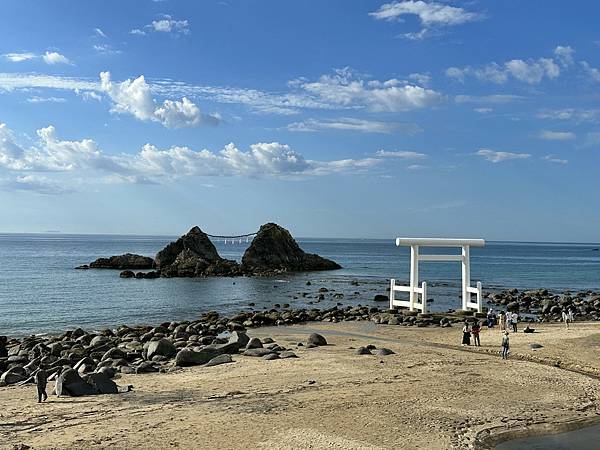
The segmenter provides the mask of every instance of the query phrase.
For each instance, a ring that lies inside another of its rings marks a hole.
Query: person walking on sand
[[[513,312],[511,316],[512,331],[515,333],[517,332],[518,314],[515,312]]]
[[[470,346],[470,339],[471,333],[470,328],[468,322],[465,321],[462,331],[463,335],[462,340],[462,346]]]
[[[34,378],[37,387],[38,399],[38,403],[40,403],[47,400],[47,395],[46,390],[48,374],[44,369],[41,368],[36,371]]]
[[[566,329],[569,329],[569,316],[565,310],[563,310],[562,313],[562,320],[565,324]]]
[[[487,313],[487,324],[488,328],[493,328],[495,320],[495,314],[492,308],[490,308]]]
[[[477,321],[472,327],[472,329],[471,329],[475,346],[480,346],[480,336],[481,326],[479,321]]]
[[[504,333],[502,340],[502,359],[508,359],[510,345],[509,344],[509,332],[505,330]]]

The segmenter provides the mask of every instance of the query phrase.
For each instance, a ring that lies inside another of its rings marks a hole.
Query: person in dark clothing
[[[475,346],[480,346],[480,335],[481,327],[479,321],[478,321],[472,326],[471,330],[473,337]]]
[[[37,387],[38,399],[38,403],[40,403],[47,400],[47,395],[46,390],[48,374],[44,369],[41,368],[36,371],[34,378]]]
[[[470,346],[470,339],[471,333],[470,329],[469,324],[468,322],[465,322],[462,330],[463,334],[462,343],[461,345],[466,346]]]

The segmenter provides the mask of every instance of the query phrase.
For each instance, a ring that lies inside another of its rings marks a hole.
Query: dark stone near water
[[[389,302],[389,298],[387,295],[383,295],[379,294],[374,296],[374,301],[379,302]]]
[[[358,355],[372,355],[371,351],[366,347],[360,347],[354,352]]]
[[[164,338],[157,341],[151,341],[148,345],[146,359],[150,360],[156,355],[160,355],[169,358],[175,355],[178,352],[172,342]]]
[[[234,342],[238,343],[240,348],[246,347],[246,346],[250,340],[246,333],[239,331],[233,331],[230,336],[229,341],[230,342]]]
[[[233,362],[231,355],[227,354],[223,354],[213,358],[209,361],[206,364],[207,367],[214,366],[222,364],[231,363]]]
[[[121,277],[119,278],[131,278],[135,277],[135,273],[133,271],[129,270],[124,270],[126,271],[122,271],[119,276]]]
[[[96,394],[116,394],[119,392],[117,386],[108,376],[101,372],[96,373],[92,373],[84,376],[83,379],[86,383],[94,389]]]
[[[198,365],[206,364],[212,359],[220,354],[214,349],[209,349],[205,348],[197,351],[189,348],[182,348],[177,354],[175,360],[175,365],[180,367]]]
[[[245,351],[244,351],[243,355],[245,356],[258,357],[262,357],[268,354],[272,353],[272,351],[268,349],[264,348],[253,348]]]
[[[251,338],[247,344],[246,347],[246,349],[250,349],[263,348],[263,345],[259,338]]]
[[[271,274],[281,272],[314,271],[321,270],[333,270],[341,268],[337,263],[314,254],[305,253],[287,230],[274,223],[268,223],[261,226],[250,246],[245,252],[242,259],[242,268],[245,273],[256,274]]]
[[[327,344],[327,340],[321,335],[316,333],[313,333],[309,336],[308,341],[308,345],[312,344],[315,346],[326,346]]]
[[[199,227],[195,226],[191,230],[176,241],[169,244],[162,250],[158,252],[155,258],[155,264],[163,277],[191,277],[214,276],[228,276],[241,275],[240,266],[234,261],[226,260],[220,257],[215,247],[208,237]]]
[[[281,359],[279,355],[276,353],[270,353],[263,356],[262,355],[262,359],[267,360],[272,360]]]
[[[79,396],[92,395],[96,394],[96,390],[82,379],[77,371],[71,369],[67,369],[60,374],[56,382],[55,388],[57,396],[64,396],[62,395],[77,397]]]
[[[100,258],[89,264],[89,268],[114,269],[122,270],[127,269],[149,269],[153,267],[154,261],[152,258],[135,254],[128,253],[116,256],[112,256],[108,258]]]
[[[0,385],[9,385],[17,383],[23,381],[27,378],[27,374],[23,368],[19,366],[13,366],[5,372],[0,376]]]
[[[290,351],[284,351],[280,353],[280,358],[284,359],[291,358],[298,358],[298,357],[294,352]]]
[[[376,354],[379,356],[385,356],[395,354],[395,352],[390,349],[386,348],[382,348],[378,350]]]

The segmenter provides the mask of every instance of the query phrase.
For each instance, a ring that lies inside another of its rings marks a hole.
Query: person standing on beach
[[[471,333],[470,328],[468,322],[465,321],[462,331],[463,335],[462,342],[461,346],[470,346],[470,339]]]
[[[495,314],[492,308],[490,308],[487,313],[487,324],[488,328],[493,328],[493,327],[495,323]]]
[[[502,340],[502,359],[508,359],[510,345],[509,344],[509,332],[505,330],[504,333]]]
[[[500,328],[501,332],[505,331],[506,329],[507,322],[507,318],[504,312],[502,311],[500,311]]]
[[[515,312],[513,312],[511,316],[512,331],[515,333],[517,332],[518,314]]]
[[[476,346],[480,346],[480,335],[481,327],[479,321],[477,321],[472,327],[471,331],[472,331],[474,341],[474,345]]]
[[[34,378],[37,387],[38,399],[38,403],[40,403],[47,400],[47,395],[46,390],[48,374],[44,369],[40,368],[36,372]]]
[[[563,310],[562,313],[562,320],[565,324],[566,329],[569,329],[569,316],[565,310]]]

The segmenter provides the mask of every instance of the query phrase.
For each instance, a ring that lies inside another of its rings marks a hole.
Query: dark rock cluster
[[[567,292],[559,293],[552,292],[546,289],[530,290],[521,291],[517,289],[512,289],[486,294],[488,303],[501,306],[507,310],[523,313],[535,314],[542,321],[562,321],[562,313],[571,311],[576,320],[600,320],[600,293],[591,291],[584,291],[576,293]]]
[[[337,263],[317,255],[304,252],[287,230],[274,223],[263,224],[243,256],[241,265],[235,261],[222,258],[207,235],[197,226],[157,253],[154,259],[138,255],[127,254],[108,258],[100,258],[89,265],[80,266],[77,268],[103,268],[122,269],[121,278],[134,278],[143,279],[163,277],[250,276],[269,276],[286,272],[333,270],[341,268]],[[140,270],[155,268],[155,271],[134,273],[135,268]]]
[[[120,270],[129,269],[138,270],[151,269],[154,264],[154,260],[150,257],[129,253],[126,254],[104,258],[99,258],[88,265],[83,265],[76,268],[81,269],[116,269]]]

